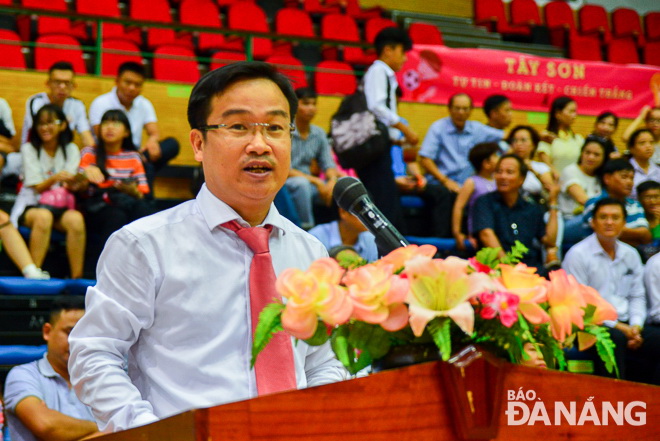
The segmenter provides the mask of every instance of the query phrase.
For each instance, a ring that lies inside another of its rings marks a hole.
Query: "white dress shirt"
[[[638,252],[629,245],[617,240],[615,247],[615,257],[613,261],[602,247],[594,233],[572,247],[568,252],[562,264],[562,268],[569,274],[573,275],[580,283],[590,286],[597,290],[603,298],[613,305],[617,312],[619,321],[627,321],[631,325],[643,325],[646,318],[646,303],[645,292],[643,283],[644,269]],[[606,320],[605,325],[612,327],[616,322]]]
[[[252,338],[250,321],[249,270],[253,254],[235,233],[218,225],[236,219],[248,226],[235,211],[214,196],[204,184],[196,199],[132,223],[113,234],[107,243],[98,264],[98,283],[87,291],[86,313],[71,333],[69,369],[72,383],[80,399],[92,408],[101,430],[115,431],[141,425],[188,410],[251,398],[257,395],[255,373],[250,368]],[[328,255],[321,243],[280,215],[273,204],[263,224],[274,225],[269,241],[276,275],[291,267],[306,269],[313,260]],[[294,347],[294,360],[298,389],[347,379],[348,373],[334,357],[329,344],[314,348],[299,341]],[[123,369],[126,356],[128,361],[127,374]]]
[[[67,119],[68,124],[72,131],[78,132],[79,134],[90,130],[90,125],[87,118],[86,107],[82,101],[73,97],[68,97],[64,102],[62,109]],[[40,108],[47,104],[51,103],[48,93],[42,92],[29,97],[26,102],[26,107],[21,137],[21,144],[27,143],[29,131],[33,125],[32,114],[36,115]]]
[[[648,318],[649,322],[655,325],[660,325],[660,252],[651,257],[647,262],[645,267],[644,280],[648,302],[648,309],[649,307]]]
[[[396,139],[400,135],[399,130],[390,127],[401,121],[397,112],[396,91],[398,84],[395,72],[384,62],[380,60],[376,60],[370,67],[365,74],[363,79],[364,91],[367,102],[368,109],[375,114],[379,121],[389,127],[390,139]],[[389,92],[387,89],[387,84],[389,80]]]

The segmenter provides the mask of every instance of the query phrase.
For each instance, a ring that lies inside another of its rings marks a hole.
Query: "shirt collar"
[[[206,184],[203,185],[196,198],[197,205],[210,231],[224,223],[229,221],[236,220],[242,225],[246,227],[250,226],[235,210],[211,193]],[[260,225],[270,224],[285,233],[285,221],[272,202],[269,211],[265,219]]]
[[[61,377],[53,368],[47,358],[47,351],[39,361],[38,359],[37,365],[40,372],[44,377],[50,377],[48,378],[57,377]]]
[[[111,91],[111,95],[115,105],[126,112],[128,112],[128,110],[121,102],[118,96],[117,92],[117,88],[118,87],[114,86]],[[135,99],[132,104],[132,108],[133,107],[135,103]]]
[[[472,125],[472,121],[468,120],[466,121],[464,126],[462,130],[459,131],[458,129],[453,122],[453,121],[449,115],[447,118],[447,120],[449,128],[448,132],[451,133],[462,133],[469,134],[471,133]]]
[[[377,60],[373,63],[377,63],[383,66],[389,77],[394,77],[396,74],[392,68],[384,62],[381,60]]]
[[[512,209],[519,208],[526,202],[524,199],[522,192],[520,192],[516,201],[512,207],[508,207],[505,202],[502,196],[498,191],[494,191],[493,194],[494,198],[500,202],[500,203],[508,208]]]
[[[597,237],[596,233],[594,232],[584,240],[590,241],[590,248],[595,250],[595,254],[601,254],[611,260],[609,255],[603,248]],[[615,256],[613,260],[614,261],[618,260],[620,256],[619,252],[619,240],[616,240],[614,248],[615,252]]]

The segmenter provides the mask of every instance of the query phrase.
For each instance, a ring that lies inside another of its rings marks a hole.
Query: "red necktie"
[[[242,227],[237,221],[230,221],[221,225],[235,232],[254,253],[250,268],[249,284],[250,288],[250,302],[252,329],[253,336],[258,320],[259,314],[267,304],[279,301],[279,297],[275,289],[275,283],[276,279],[269,250],[269,236],[272,229],[271,224],[265,227]],[[263,395],[288,390],[296,389],[296,382],[293,353],[291,339],[285,332],[277,332],[256,359],[255,368],[258,394]]]

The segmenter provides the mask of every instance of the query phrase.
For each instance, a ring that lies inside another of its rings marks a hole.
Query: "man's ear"
[[[53,328],[51,324],[51,323],[46,322],[42,327],[42,336],[44,340],[48,342],[50,338],[50,333],[52,332]]]
[[[192,129],[190,133],[190,142],[193,149],[194,157],[196,161],[201,162],[203,161],[205,141],[205,137],[203,132],[197,129]]]

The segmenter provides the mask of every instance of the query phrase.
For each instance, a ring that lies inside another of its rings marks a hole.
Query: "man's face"
[[[250,129],[245,137],[237,138],[226,129],[211,130],[206,133],[204,138],[200,130],[191,130],[191,140],[196,160],[202,162],[207,185],[210,191],[241,214],[246,210],[267,208],[286,180],[290,167],[291,140],[288,129],[291,118],[289,105],[284,95],[277,85],[268,79],[260,78],[240,81],[230,86],[222,93],[212,98],[210,114],[206,121],[208,125],[221,124],[246,126]],[[265,127],[253,126],[249,123],[265,123],[281,125],[286,129],[285,136],[279,139],[270,139],[265,136]]]
[[[59,103],[63,103],[63,101],[70,97],[75,86],[74,77],[74,72],[69,70],[58,70],[56,69],[51,72],[47,81],[46,82],[46,86],[48,90],[48,94],[52,97],[54,102]]]
[[[621,206],[617,205],[604,205],[597,210],[590,222],[595,233],[601,238],[614,239],[618,237],[625,226],[626,220]]]
[[[472,110],[472,106],[469,97],[464,95],[455,96],[452,103],[449,107],[449,112],[452,122],[458,127],[462,128],[467,120],[468,120]]]
[[[144,82],[144,77],[134,72],[129,71],[125,71],[116,79],[117,93],[119,98],[122,103],[132,103],[134,99],[138,97],[141,93]]]
[[[44,324],[43,329],[43,339],[47,342],[48,356],[51,363],[56,363],[58,367],[66,369],[69,357],[69,347],[68,338],[71,331],[76,324],[84,314],[84,310],[80,309],[73,309],[71,310],[63,310],[53,324],[49,323]]]
[[[613,173],[603,175],[603,180],[607,190],[610,195],[615,198],[624,198],[629,196],[632,192],[634,181],[634,171],[628,170],[620,170]]]
[[[510,101],[505,101],[497,107],[497,108],[490,112],[490,119],[492,123],[496,128],[503,129],[507,127],[511,124],[512,120],[512,106]]]
[[[501,193],[517,192],[522,186],[524,179],[520,174],[520,164],[513,158],[505,158],[499,162],[494,174],[497,190]]]
[[[388,51],[387,58],[388,62],[386,63],[396,72],[400,71],[407,59],[403,44],[392,45],[386,46],[384,50]]]
[[[310,123],[315,116],[317,112],[317,98],[303,98],[298,101],[299,106],[296,115],[296,119],[306,123]]]
[[[639,200],[641,204],[646,212],[656,212],[660,206],[660,189],[650,189],[639,195]]]

